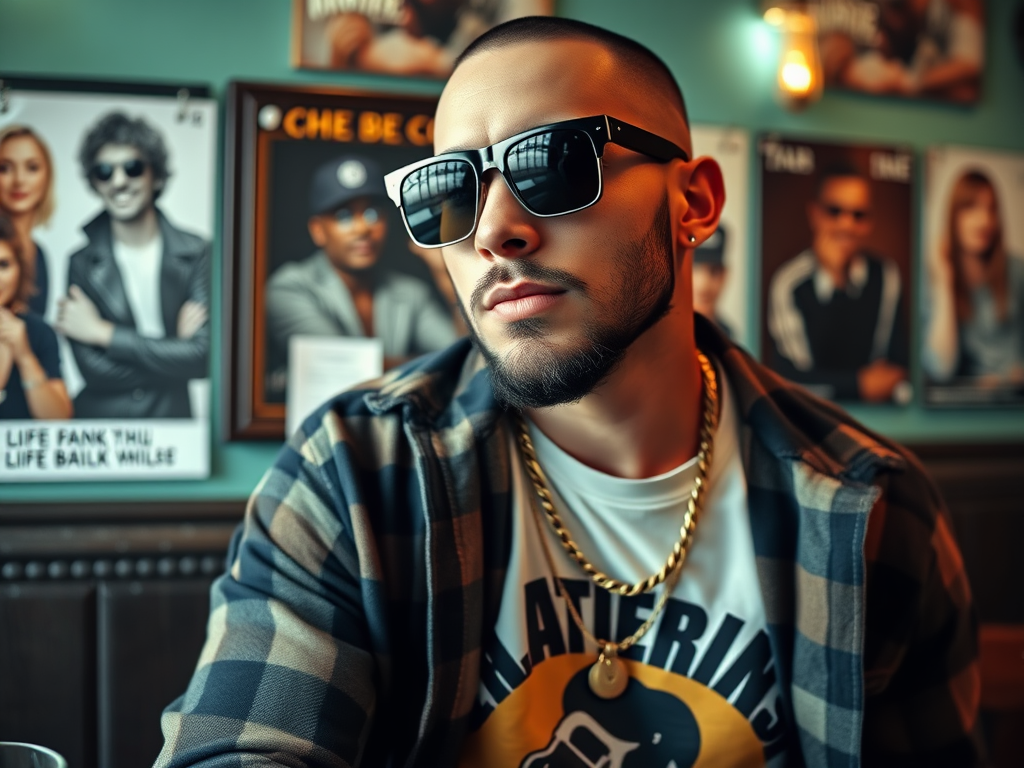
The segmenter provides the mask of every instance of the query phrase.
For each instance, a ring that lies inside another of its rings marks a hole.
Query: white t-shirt
[[[114,257],[119,269],[122,281],[135,322],[137,334],[151,338],[164,338],[165,332],[161,311],[160,282],[161,255],[163,248],[162,239],[159,235],[148,243],[140,247],[126,245],[115,240],[113,247]]]
[[[727,383],[723,382],[720,425],[716,436],[709,488],[683,571],[660,617],[634,648],[623,654],[632,680],[619,699],[600,700],[589,689],[586,677],[598,651],[575,626],[554,584],[541,544],[530,499],[535,494],[516,447],[512,445],[514,525],[511,554],[497,624],[481,650],[481,684],[461,765],[518,768],[570,766],[721,766],[727,768],[784,764],[780,696],[757,574],[748,512],[747,487],[739,449],[737,413]],[[560,449],[531,424],[530,433],[560,514],[582,552],[604,573],[635,583],[660,569],[676,539],[697,470],[695,458],[665,475],[639,480],[621,479],[590,469]],[[648,618],[663,588],[634,598],[623,598],[596,587],[564,551],[546,519],[542,527],[559,574],[590,632],[599,638],[621,642]]]

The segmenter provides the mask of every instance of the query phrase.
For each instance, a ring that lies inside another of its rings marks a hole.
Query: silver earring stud
[[[695,236],[691,234],[689,237],[689,241],[691,244],[695,244],[697,240]]]

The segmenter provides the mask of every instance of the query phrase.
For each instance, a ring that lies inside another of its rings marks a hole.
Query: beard
[[[488,271],[474,289],[470,302],[472,308],[478,307],[489,290],[496,285],[523,279],[554,285],[589,298],[593,306],[579,330],[579,338],[567,347],[557,347],[544,338],[549,323],[544,318],[530,318],[510,323],[506,332],[516,343],[512,350],[503,355],[495,354],[478,335],[463,306],[459,303],[474,342],[488,362],[494,393],[503,406],[516,409],[539,408],[578,402],[604,381],[621,362],[632,343],[668,313],[675,284],[671,228],[667,200],[663,200],[647,232],[621,247],[613,265],[616,275],[612,290],[595,295],[585,281],[565,271],[542,266],[529,258],[516,259]]]

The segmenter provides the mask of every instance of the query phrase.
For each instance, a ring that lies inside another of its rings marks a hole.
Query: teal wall
[[[988,0],[988,59],[982,103],[972,109],[832,93],[804,113],[794,115],[777,106],[772,95],[777,38],[758,16],[756,0],[558,0],[558,13],[605,26],[644,42],[665,59],[683,85],[694,122],[730,125],[753,130],[776,130],[834,139],[845,138],[903,142],[919,150],[940,142],[1024,151],[1024,68],[1015,56],[1008,31],[1018,0]],[[436,83],[293,71],[289,66],[290,0],[0,0],[0,71],[77,77],[209,82],[221,98],[230,79],[334,83],[416,93],[437,92]],[[210,480],[181,482],[9,485],[0,490],[0,499],[11,501],[230,499],[247,495],[276,454],[277,443],[223,443],[217,435],[212,452],[212,474]],[[1024,411],[931,412],[915,406],[906,409],[859,407],[853,413],[873,428],[907,442],[1024,440]],[[224,360],[219,344],[221,319],[215,311],[214,360]],[[215,365],[212,384],[217,392],[223,377]],[[219,424],[219,402],[214,403],[215,423]],[[219,295],[219,268],[214,283]]]

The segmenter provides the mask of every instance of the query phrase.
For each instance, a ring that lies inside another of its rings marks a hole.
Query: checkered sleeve
[[[977,661],[977,623],[963,563],[951,529],[950,518],[939,495],[922,467],[911,458],[907,471],[885,476],[883,493],[870,516],[865,550],[867,561],[867,633],[864,659],[865,701],[862,764],[873,766],[977,766],[983,761],[977,719],[981,683]]]
[[[161,722],[166,743],[156,763],[160,768],[269,765],[341,767],[355,765],[366,737],[375,700],[375,666],[364,602],[373,585],[360,577],[360,551],[351,524],[359,506],[347,491],[354,487],[336,453],[345,451],[338,418],[329,412],[307,440],[299,435],[286,445],[254,493],[229,551],[229,570],[213,584],[206,643],[187,691],[167,708]]]

